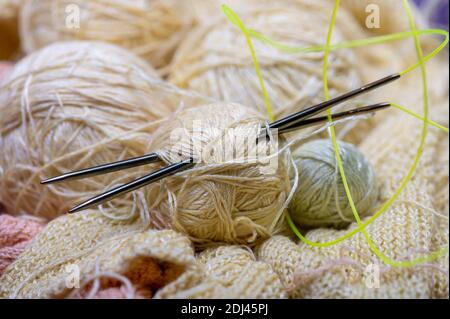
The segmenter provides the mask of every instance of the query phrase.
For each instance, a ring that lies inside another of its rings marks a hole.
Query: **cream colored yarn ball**
[[[293,220],[300,226],[309,227],[324,227],[331,226],[340,227],[348,224],[354,220],[354,216],[348,201],[340,174],[338,170],[332,141],[328,139],[322,139],[309,142],[296,149],[292,155],[298,168],[299,185],[289,207],[289,211]],[[372,166],[362,153],[351,144],[339,141],[338,145],[340,154],[350,190],[359,215],[364,216],[370,213],[378,195],[375,172]]]
[[[65,40],[89,40],[109,42],[126,48],[148,61],[155,67],[161,67],[167,64],[170,60],[174,50],[191,26],[193,18],[185,0],[28,0],[21,9],[20,20],[20,30],[23,49],[28,53],[54,42]],[[76,17],[79,14],[79,25]]]
[[[0,83],[0,201],[10,214],[31,214],[52,218],[66,212],[73,205],[96,194],[108,187],[127,181],[134,176],[142,175],[142,170],[137,169],[51,185],[40,185],[40,180],[70,171],[145,154],[151,142],[151,132],[156,129],[160,120],[175,111],[183,100],[189,106],[189,98],[163,81],[147,63],[124,49],[104,43],[75,41],[56,43],[33,53],[18,63]],[[130,211],[133,206],[133,196],[117,199],[115,207]]]
[[[235,26],[220,12],[215,19],[208,20],[193,29],[179,47],[172,63],[169,80],[180,87],[190,89],[221,100],[239,103],[258,110],[267,113],[259,82],[245,37],[239,29]],[[276,118],[290,114],[323,99],[322,69],[324,53],[318,52],[296,54],[284,53],[258,41],[252,40]],[[249,6],[240,5],[235,8],[247,28],[257,30],[272,38],[289,45],[300,47],[324,45],[332,7],[315,1],[262,1],[259,5],[253,0]],[[355,60],[353,54],[348,50],[331,51],[328,74],[331,97],[340,92],[345,92],[360,85],[360,80],[353,64]],[[333,33],[333,44],[345,39],[337,26]]]
[[[179,114],[159,132],[155,134],[155,142],[163,143],[158,152],[167,163],[174,163],[191,156],[189,143],[193,146],[194,158],[201,159],[193,169],[181,173],[177,176],[169,177],[148,191],[149,202],[154,203],[154,211],[164,216],[164,226],[172,228],[188,235],[198,248],[222,243],[254,245],[264,239],[283,230],[285,226],[283,214],[290,188],[286,154],[281,154],[272,162],[264,162],[264,155],[256,161],[252,160],[256,144],[256,133],[262,122],[262,117],[250,109],[237,104],[220,102],[197,107]],[[177,134],[172,133],[179,131],[183,137],[191,136],[187,139],[183,139]],[[157,219],[158,215],[151,218]]]

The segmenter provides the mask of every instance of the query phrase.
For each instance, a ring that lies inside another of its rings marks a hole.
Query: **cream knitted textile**
[[[166,286],[170,290],[174,286],[178,288],[183,287],[189,287],[200,282],[202,272],[197,269],[193,250],[189,241],[186,237],[169,230],[163,231],[150,230],[142,231],[139,223],[117,222],[111,220],[94,211],[90,211],[82,214],[68,215],[54,220],[35,239],[17,261],[10,266],[0,280],[0,297],[7,298],[51,298],[68,296],[70,289],[65,285],[68,277],[67,265],[76,265],[79,269],[81,282],[98,271],[111,273],[126,274],[129,279],[133,277],[133,266],[138,258],[146,257],[154,259],[159,263],[169,263],[178,267],[180,275]],[[164,287],[159,291],[164,295]]]
[[[91,211],[80,214],[68,215],[55,219],[42,231],[16,262],[9,266],[0,280],[0,298],[59,298],[70,297],[74,290],[67,286],[71,267],[77,266],[79,270],[81,286],[93,280],[96,274],[100,278],[106,278],[115,274],[127,277],[136,288],[157,284],[158,289],[152,297],[157,298],[285,298],[286,294],[279,278],[267,263],[255,261],[251,251],[237,246],[227,246],[209,249],[201,253],[197,262],[190,242],[185,236],[170,230],[143,230],[138,220],[131,222],[118,222],[104,217],[98,212]],[[162,278],[155,271],[155,266],[163,269]]]
[[[219,282],[225,289],[226,294],[233,298],[247,298],[251,299],[256,298],[286,298],[287,296],[284,288],[278,276],[267,263],[256,261],[252,251],[250,249],[238,246],[219,246],[219,247],[207,249],[199,254],[199,259],[205,266],[206,273],[213,279]]]

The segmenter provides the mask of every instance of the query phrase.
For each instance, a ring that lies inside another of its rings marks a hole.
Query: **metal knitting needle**
[[[79,170],[71,172],[58,176],[41,181],[41,184],[46,184],[59,182],[68,180],[79,179],[112,172],[143,165],[153,163],[160,160],[157,154],[152,153],[139,157],[137,157],[115,162],[105,164],[89,168]]]
[[[344,94],[333,99],[308,108],[277,121],[269,125],[269,129],[278,129],[280,134],[286,133],[290,131],[317,124],[329,120],[326,116],[311,118],[314,115],[341,103],[351,98],[379,87],[400,78],[400,74],[394,74],[368,84],[357,89]],[[101,204],[124,193],[129,192],[171,175],[177,172],[194,166],[192,158],[187,160],[171,165],[126,184],[122,185],[97,196],[71,209],[70,213],[76,212],[92,206]],[[155,162],[160,159],[155,153],[144,155],[144,156],[98,166],[64,174],[59,176],[42,181],[41,183],[46,184],[71,179],[87,177],[116,171]],[[381,103],[373,105],[335,114],[333,116],[334,120],[358,114],[373,112],[389,106],[389,103]],[[268,135],[265,132],[263,136]]]
[[[90,199],[70,209],[69,213],[74,213],[86,209],[90,207],[99,205],[116,197],[144,186],[176,173],[194,166],[192,159],[189,159],[184,161],[171,165],[152,173],[126,184],[117,187]],[[367,113],[371,113],[389,107],[391,103],[380,103],[344,112],[338,113],[333,115],[333,119],[338,119]],[[295,125],[284,129],[279,133],[281,134],[309,126],[328,121],[328,116],[323,116],[321,117],[307,119]]]
[[[396,73],[378,80],[346,93],[342,95],[314,106],[310,107],[279,120],[272,123],[270,126],[271,129],[275,129],[281,130],[288,127],[292,126],[301,121],[311,117],[316,114],[329,109],[332,107],[352,98],[375,89],[385,85],[391,82],[400,78],[401,76],[400,74]]]
[[[194,166],[194,164],[190,159],[174,164],[168,166],[144,176],[129,183],[119,186],[99,195],[92,198],[70,209],[68,213],[74,213],[86,209],[90,207],[99,205],[125,193],[133,191],[139,188],[174,174],[177,172],[188,168]]]
[[[274,122],[269,125],[269,129],[278,129],[280,133],[285,129],[292,127],[316,114],[328,109],[345,101],[351,98],[379,87],[400,78],[400,74],[393,74],[349,92],[330,100],[310,107],[306,109]],[[41,181],[41,184],[46,184],[87,177],[98,175],[147,164],[155,162],[159,160],[158,156],[153,153],[143,156],[97,166],[68,173]],[[267,135],[264,128],[261,136]],[[317,123],[321,121],[322,120],[318,120]]]
[[[392,105],[388,102],[382,102],[384,103],[379,103],[350,110],[348,111],[332,114],[332,119],[337,120],[349,117],[372,113],[389,107]],[[328,116],[322,116],[320,117],[316,117],[303,120],[293,125],[280,130],[278,133],[283,134],[303,128],[316,125],[320,123],[327,122],[328,120]]]

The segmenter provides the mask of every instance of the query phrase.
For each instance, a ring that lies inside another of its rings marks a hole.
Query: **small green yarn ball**
[[[332,141],[327,139],[321,139],[306,143],[293,152],[293,157],[298,170],[298,187],[289,206],[289,212],[294,222],[300,226],[309,228],[316,227],[343,227],[355,220],[345,190],[337,165],[336,156]],[[375,203],[378,193],[375,173],[371,164],[359,150],[351,144],[339,141],[338,146],[349,188],[358,213],[362,217],[368,214]]]

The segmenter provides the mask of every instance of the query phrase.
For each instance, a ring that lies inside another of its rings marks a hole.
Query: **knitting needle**
[[[100,174],[104,174],[121,170],[134,167],[143,165],[153,163],[160,160],[157,154],[152,153],[139,157],[137,157],[115,162],[105,164],[89,168],[79,170],[67,173],[51,178],[41,181],[41,184],[46,184],[59,182],[68,180],[77,179],[94,176]]]
[[[117,187],[90,199],[80,204],[69,210],[69,213],[74,213],[103,203],[123,194],[137,189],[171,175],[194,166],[192,158],[184,161],[168,166],[131,182]],[[390,103],[380,103],[335,114],[333,115],[333,119],[338,119],[358,115],[365,113],[372,113],[390,106]],[[281,133],[285,133],[308,126],[315,125],[322,122],[326,122],[328,119],[327,115],[322,117],[307,119],[293,126],[285,128]]]
[[[332,114],[332,119],[333,121],[349,117],[355,116],[372,113],[389,107],[392,105],[388,102],[384,102],[371,105],[353,109],[348,111]],[[328,120],[328,116],[322,116],[320,117],[316,117],[303,120],[291,126],[285,128],[278,132],[279,134],[283,134],[303,128],[316,125],[320,123],[327,122]]]
[[[351,98],[369,91],[384,85],[400,78],[400,74],[393,74],[368,84],[330,100],[313,106],[274,122],[268,126],[271,129],[278,129],[281,133],[284,129],[293,128],[297,124],[314,115],[341,103]],[[41,184],[45,184],[63,181],[73,179],[77,179],[120,170],[147,164],[160,160],[156,154],[152,153],[143,156],[93,167],[72,172],[41,181]],[[315,124],[324,121],[323,117],[316,119]],[[267,135],[263,130],[261,136]],[[348,115],[343,114],[339,117],[344,117]]]
[[[161,160],[156,153],[152,153],[142,156],[109,163],[75,171],[67,173],[41,181],[41,184],[47,184],[60,182],[70,180],[79,179],[122,170],[152,163],[159,161]],[[365,113],[371,113],[390,106],[389,102],[377,104],[359,108],[344,112],[333,114],[332,119],[336,120]],[[289,132],[302,128],[315,125],[329,120],[327,116],[323,116],[321,117],[307,119],[279,131],[279,134],[283,134]],[[266,134],[262,133],[259,138],[262,138]]]
[[[269,129],[278,129],[281,134],[303,127],[317,124],[328,120],[328,117],[324,116],[316,118],[310,118],[314,115],[341,103],[351,98],[379,87],[400,78],[400,74],[393,74],[349,92],[330,100],[308,108],[277,121],[269,125]],[[122,194],[136,189],[193,166],[193,160],[189,159],[184,161],[170,165],[162,169],[147,175],[129,183],[122,185],[90,199],[71,209],[71,213],[105,202]],[[156,153],[152,153],[143,156],[98,166],[64,174],[41,182],[43,184],[51,183],[70,179],[87,177],[151,163],[160,160]],[[364,113],[373,112],[391,105],[387,103],[382,103],[339,113],[334,115],[334,119],[337,119]]]
[[[128,192],[133,191],[139,188],[174,174],[179,171],[186,169],[193,166],[194,164],[191,159],[190,159],[174,164],[168,166],[137,179],[129,183],[119,186],[99,195],[92,198],[70,209],[68,213],[74,213],[86,209],[90,207],[99,205],[116,197]]]
[[[288,127],[295,125],[295,124],[316,114],[329,109],[334,106],[352,98],[380,87],[400,78],[400,74],[396,73],[383,78],[346,93],[333,99],[326,101],[314,106],[310,107],[279,120],[274,122],[270,126],[271,129],[276,129],[281,130]]]

